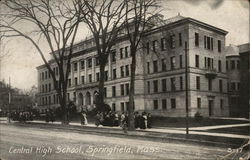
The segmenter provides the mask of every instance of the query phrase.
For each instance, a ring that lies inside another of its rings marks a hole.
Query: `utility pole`
[[[11,115],[11,80],[9,76],[9,95],[8,108],[9,111],[8,116],[8,123],[12,122],[10,121]]]
[[[189,111],[188,106],[188,61],[187,57],[188,59],[187,53],[188,55],[188,51],[187,42],[185,42],[185,86],[186,86],[185,90],[185,94],[186,110],[186,138],[188,138],[189,132],[189,122],[188,118],[189,120],[189,116],[188,109]]]

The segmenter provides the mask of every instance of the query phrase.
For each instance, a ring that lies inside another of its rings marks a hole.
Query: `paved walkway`
[[[197,127],[193,127],[189,129],[189,134],[196,135],[202,135],[209,136],[222,137],[233,138],[246,139],[250,139],[250,136],[244,135],[235,134],[223,133],[219,133],[205,132],[204,131],[211,129],[226,128],[239,127],[246,126],[250,126],[250,124],[234,124],[232,125],[223,125],[213,126]],[[156,132],[160,133],[179,134],[186,134],[186,131],[182,128],[153,128],[149,129],[144,129],[146,130],[137,129],[139,130],[147,132]],[[109,128],[122,130],[121,129],[120,127],[114,127],[102,126],[98,126],[101,128]],[[28,121],[31,123],[43,123],[45,124],[47,122],[34,120],[35,121]],[[82,126],[80,125],[82,124],[78,123],[71,122],[70,125],[75,126]],[[95,128],[97,127],[93,124],[88,124],[87,127],[91,127]],[[3,121],[2,119],[0,122],[3,123],[7,123],[7,120]],[[61,122],[54,122],[53,124],[61,124]],[[51,121],[49,124],[52,124]]]

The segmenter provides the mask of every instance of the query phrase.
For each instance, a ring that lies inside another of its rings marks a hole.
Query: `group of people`
[[[106,126],[119,126],[119,117],[117,113],[115,112],[109,111],[111,112],[98,112],[96,115],[96,120],[95,125],[97,126],[101,125]]]
[[[116,112],[111,111],[109,112],[98,112],[96,116],[96,123],[95,121],[96,126],[102,125],[105,126],[119,126],[125,129],[128,127],[128,113],[126,112],[122,112],[120,115]],[[142,129],[151,128],[152,126],[152,117],[150,113],[142,112],[142,114],[139,114],[139,112],[135,112],[134,115],[134,125],[136,129],[138,128]]]
[[[53,123],[54,122],[56,118],[54,117],[56,117],[54,111],[51,109],[46,109],[45,116],[45,120],[47,123],[51,121]]]
[[[22,111],[20,112],[14,111],[16,112],[12,113],[11,118],[12,116],[13,121],[19,121],[23,122],[28,121],[32,121],[33,119],[33,114],[30,112],[26,112]]]

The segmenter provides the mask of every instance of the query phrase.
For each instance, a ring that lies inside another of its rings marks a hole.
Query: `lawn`
[[[194,118],[189,118],[188,123],[189,121],[189,127],[195,127],[206,126],[221,125],[232,124],[249,123],[248,121],[238,120],[219,119],[209,118],[203,118],[199,120],[198,120]],[[185,128],[186,126],[186,118],[182,117],[177,118],[175,117],[153,117],[152,120],[152,126],[155,127],[170,127],[181,128]]]

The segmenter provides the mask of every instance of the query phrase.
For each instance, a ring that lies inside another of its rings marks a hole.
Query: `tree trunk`
[[[104,90],[105,74],[105,63],[103,63],[100,61],[101,62],[100,65],[100,74],[99,89],[99,96],[98,94],[96,105],[98,106],[96,106],[98,111],[103,111],[104,101]]]
[[[67,125],[69,124],[68,110],[67,106],[68,107],[66,103],[67,103],[67,85],[66,87],[63,83],[62,88],[63,92],[59,94],[61,94],[60,106],[61,105],[63,117],[62,118],[62,124]]]
[[[135,80],[136,58],[136,52],[135,54],[136,50],[132,48],[131,49],[131,54],[132,58],[131,71],[130,84],[129,101],[128,116],[129,122],[128,126],[128,130],[135,130],[134,121],[134,98],[135,92],[134,88]]]

